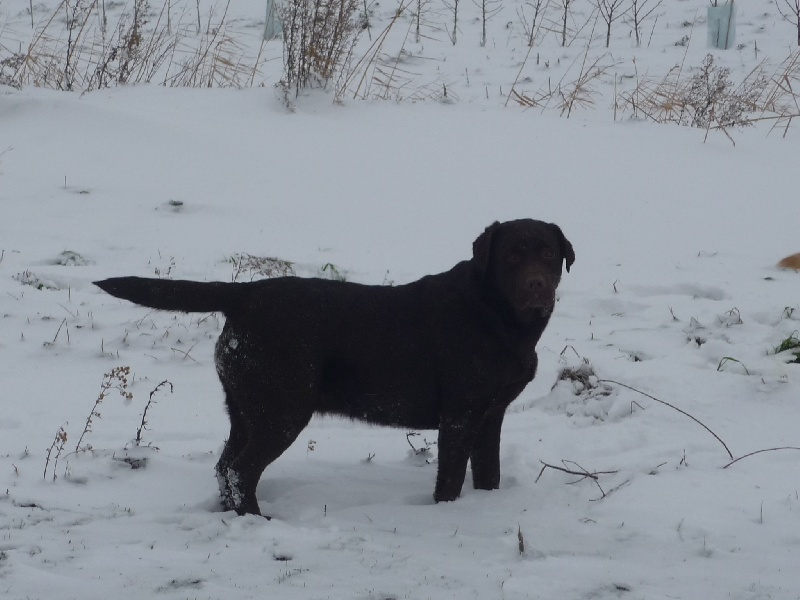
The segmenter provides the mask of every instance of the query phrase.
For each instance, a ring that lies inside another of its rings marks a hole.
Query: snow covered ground
[[[514,2],[491,21],[489,44],[479,47],[478,7],[466,3],[457,45],[448,38],[444,5],[430,12],[432,39],[406,44],[417,74],[404,90],[429,91],[445,84],[450,94],[335,103],[320,91],[298,100],[290,113],[273,87],[280,75],[280,42],[270,42],[259,75],[266,85],[244,89],[193,89],[140,85],[80,93],[0,86],[0,595],[10,599],[166,598],[253,598],[395,600],[566,598],[800,599],[800,450],[774,450],[730,462],[760,449],[800,446],[800,366],[775,348],[800,334],[800,273],[775,269],[777,260],[800,250],[797,175],[800,135],[791,128],[784,139],[768,122],[724,134],[634,119],[614,107],[615,85],[630,85],[630,72],[664,74],[677,63],[698,67],[706,53],[703,2],[667,0],[645,27],[650,41],[637,49],[624,22],[616,22],[610,50],[616,66],[598,81],[593,103],[563,117],[557,107],[525,109],[507,97],[513,83],[529,98],[552,81],[573,79],[583,59],[607,55],[599,29],[589,43],[591,7],[575,2],[588,26],[564,49],[554,33],[544,35],[529,60]],[[243,253],[291,260],[299,276],[329,276],[332,265],[349,280],[377,284],[403,283],[450,267],[470,255],[472,241],[492,221],[521,217],[557,222],[574,245],[577,261],[562,281],[556,312],[539,345],[539,375],[510,408],[503,430],[501,490],[465,490],[456,503],[433,504],[436,450],[414,453],[437,433],[385,429],[329,418],[314,420],[291,448],[266,471],[258,491],[262,509],[272,520],[219,512],[213,468],[228,428],[211,352],[222,321],[216,316],[156,313],[110,298],[90,283],[117,274],[228,281],[238,274],[232,258]],[[737,48],[713,54],[737,82],[766,57],[776,66],[791,52],[795,34],[770,2],[739,3]],[[26,17],[19,3],[1,3],[0,41],[21,37]],[[114,389],[95,407],[105,375],[120,365],[130,367],[128,402]],[[263,5],[249,1],[230,8],[244,32],[263,28]],[[373,3],[373,37],[397,7]],[[558,380],[565,368],[596,375],[581,381]],[[151,393],[165,379],[149,405],[140,446],[133,444]],[[596,480],[542,467],[543,463],[596,474]],[[35,4],[34,17],[45,19],[55,6]],[[699,422],[639,392],[680,408]],[[691,33],[689,47],[674,44]]]

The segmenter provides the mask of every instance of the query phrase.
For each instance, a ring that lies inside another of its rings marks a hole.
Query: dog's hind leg
[[[255,409],[251,403],[251,408],[244,420],[247,442],[229,463],[224,463],[220,477],[228,495],[230,507],[239,514],[261,514],[256,497],[256,487],[265,468],[281,455],[294,441],[310,420],[313,413],[298,410],[296,405],[290,411],[278,411],[261,408]],[[228,446],[222,455],[227,461],[228,453]],[[235,447],[229,451],[232,456]]]
[[[234,490],[229,480],[229,471],[233,462],[246,446],[248,442],[248,430],[243,416],[237,408],[228,404],[228,411],[231,425],[230,433],[216,466],[216,471],[222,503],[224,510],[235,510],[237,505],[234,499]]]

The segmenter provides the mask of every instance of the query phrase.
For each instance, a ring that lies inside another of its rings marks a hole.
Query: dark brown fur
[[[216,346],[216,365],[225,394],[232,429],[216,468],[224,507],[240,513],[260,514],[255,489],[264,469],[290,446],[315,413],[336,414],[381,425],[438,430],[439,464],[434,496],[436,501],[454,501],[460,494],[469,460],[475,489],[497,489],[500,480],[499,449],[501,427],[505,410],[535,376],[537,361],[535,347],[550,318],[564,260],[568,271],[575,258],[572,246],[556,225],[528,219],[490,225],[474,242],[472,259],[457,264],[451,270],[400,286],[372,286],[326,280],[286,277],[247,283],[207,283],[122,277],[96,282],[105,292],[151,308],[191,312],[222,311],[227,320]]]

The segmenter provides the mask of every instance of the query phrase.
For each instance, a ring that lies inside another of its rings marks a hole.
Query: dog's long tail
[[[94,282],[100,288],[111,295],[148,307],[161,310],[189,312],[229,312],[240,300],[242,292],[242,284],[218,282],[202,282],[134,277],[117,277]]]

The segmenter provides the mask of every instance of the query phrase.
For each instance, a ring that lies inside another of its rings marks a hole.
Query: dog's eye
[[[512,252],[507,255],[506,260],[511,264],[517,264],[521,260],[521,256],[520,253],[516,252]]]
[[[550,248],[543,248],[541,252],[542,256],[546,259],[550,259],[554,258],[555,254],[554,250]]]

